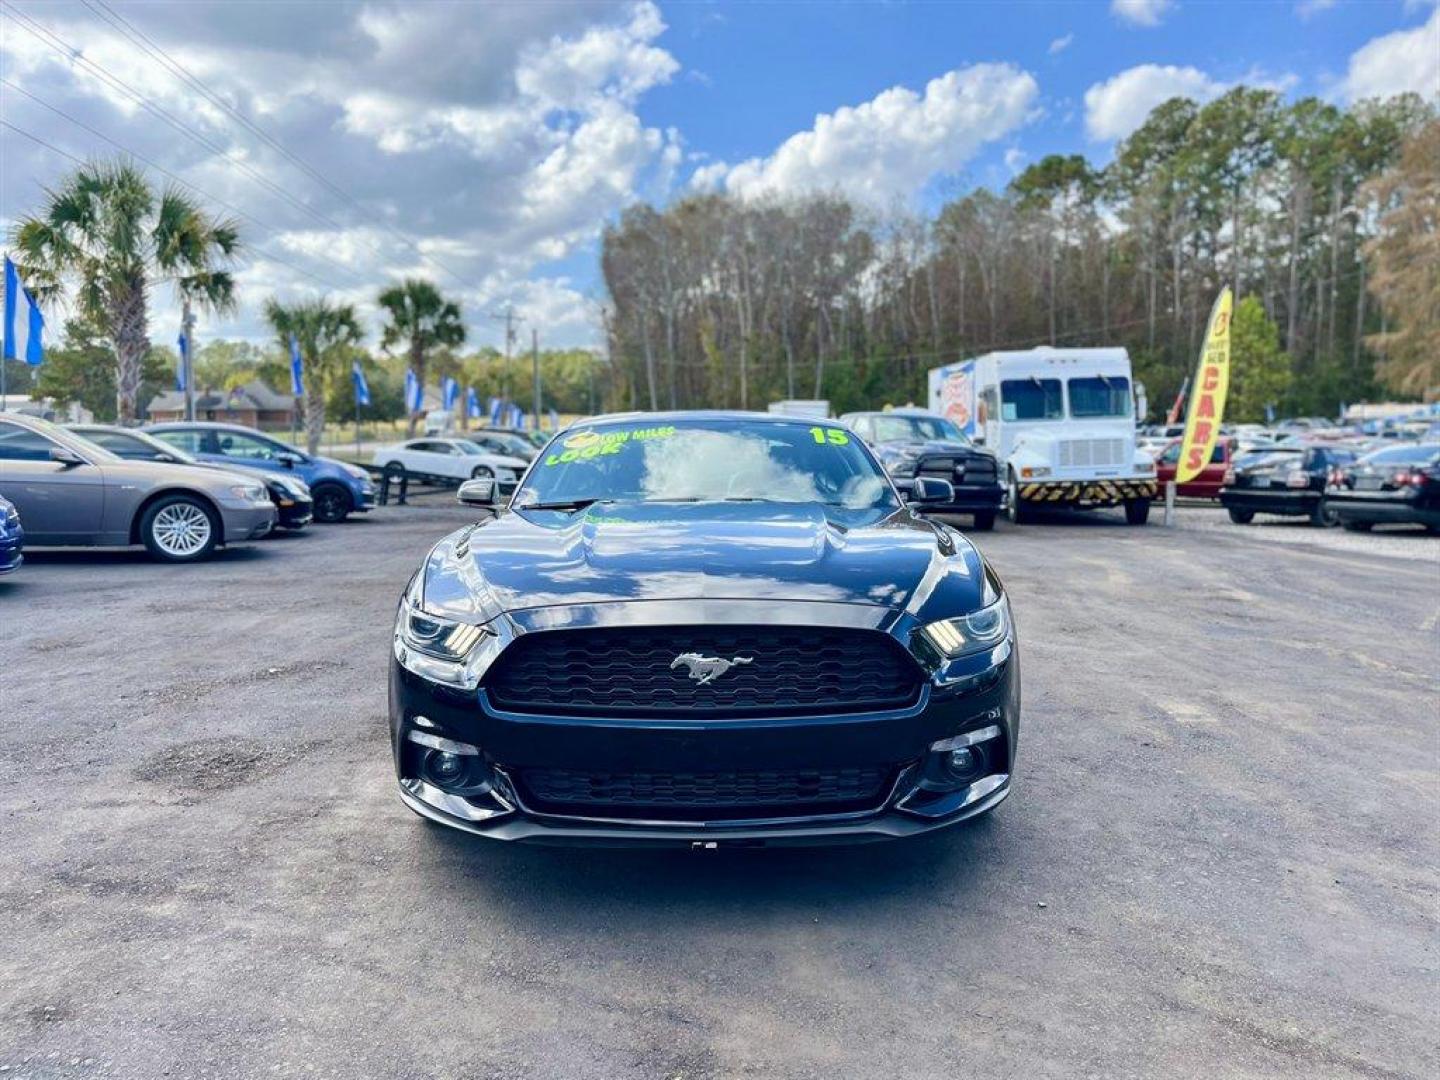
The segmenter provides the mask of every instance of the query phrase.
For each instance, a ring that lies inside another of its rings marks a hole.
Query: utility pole
[[[182,297],[182,329],[185,341],[184,355],[182,359],[185,387],[185,418],[187,422],[194,422],[195,416],[194,374],[193,368],[194,342],[194,329],[195,321],[189,297]]]
[[[516,341],[516,325],[524,321],[516,316],[513,310],[513,306],[507,303],[505,311],[493,313],[489,317],[496,320],[503,320],[505,324],[505,336],[504,357],[500,381],[500,398],[508,401],[508,384],[510,364],[514,345]]]
[[[533,406],[534,423],[532,431],[540,431],[541,401],[541,379],[538,348],[538,330],[532,327]]]

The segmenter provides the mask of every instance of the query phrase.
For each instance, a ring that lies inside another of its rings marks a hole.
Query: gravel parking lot
[[[38,553],[0,587],[0,913],[0,1064],[7,1076],[704,1078],[709,1077],[1433,1077],[1440,1068],[1436,911],[1440,805],[1440,540],[1318,532],[1289,524],[1231,527],[1212,510],[1182,509],[1180,528],[1128,528],[1113,514],[980,535],[1012,593],[1024,654],[1025,714],[1017,792],[990,820],[917,841],[839,850],[709,853],[535,849],[500,845],[428,827],[397,802],[386,739],[384,665],[397,593],[429,544],[467,515],[438,496],[419,504],[238,549],[199,567],[161,567],[134,553]]]

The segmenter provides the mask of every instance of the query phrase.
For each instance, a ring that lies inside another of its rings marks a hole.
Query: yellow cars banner
[[[1196,375],[1193,381],[1194,391],[1187,417],[1185,432],[1177,468],[1176,483],[1184,484],[1197,477],[1211,457],[1217,440],[1227,395],[1230,370],[1230,329],[1233,298],[1230,288],[1226,287],[1217,298],[1211,312]]]

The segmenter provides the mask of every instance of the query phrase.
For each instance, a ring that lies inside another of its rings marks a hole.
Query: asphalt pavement
[[[1429,1078],[1440,1072],[1437,888],[1440,840],[1440,539],[1320,533],[1300,525],[1228,526],[1215,511],[1182,509],[1178,528],[1128,528],[1117,513],[999,530],[976,538],[1010,588],[1022,644],[1025,712],[1015,793],[989,820],[919,840],[845,849],[698,853],[518,848],[429,827],[398,803],[385,731],[385,664],[398,592],[432,541],[467,518],[440,495],[348,522],[231,550],[203,566],[161,567],[138,553],[36,552],[0,592],[0,1076],[604,1078],[1159,1077]]]

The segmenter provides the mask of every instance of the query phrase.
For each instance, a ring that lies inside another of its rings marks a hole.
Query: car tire
[[[1311,525],[1318,528],[1332,528],[1339,524],[1339,520],[1334,511],[1330,506],[1327,500],[1320,498],[1312,510],[1310,516]]]
[[[996,516],[994,512],[985,512],[973,514],[973,531],[990,531],[994,528]]]
[[[1130,525],[1138,526],[1147,524],[1151,503],[1151,499],[1134,499],[1125,501],[1124,505],[1126,521]]]
[[[1356,532],[1369,532],[1373,527],[1374,522],[1366,521],[1344,521],[1341,526],[1347,531]]]
[[[470,479],[493,479],[494,475],[493,471],[490,467],[483,465],[477,465],[471,472]]]
[[[1255,516],[1255,511],[1231,507],[1227,509],[1228,515],[1233,524],[1246,525],[1251,523]]]
[[[325,481],[312,489],[314,521],[322,523],[338,523],[343,521],[353,509],[353,500],[349,491],[341,484]]]
[[[181,563],[195,562],[211,556],[223,536],[221,522],[213,509],[200,498],[191,495],[175,494],[158,499],[146,508],[139,525],[139,536],[152,557],[164,562]]]
[[[1013,524],[1025,524],[1030,520],[1031,516],[1028,508],[1024,504],[1020,496],[1017,482],[1012,472],[1009,478],[1008,484],[1006,514],[1009,521]]]

